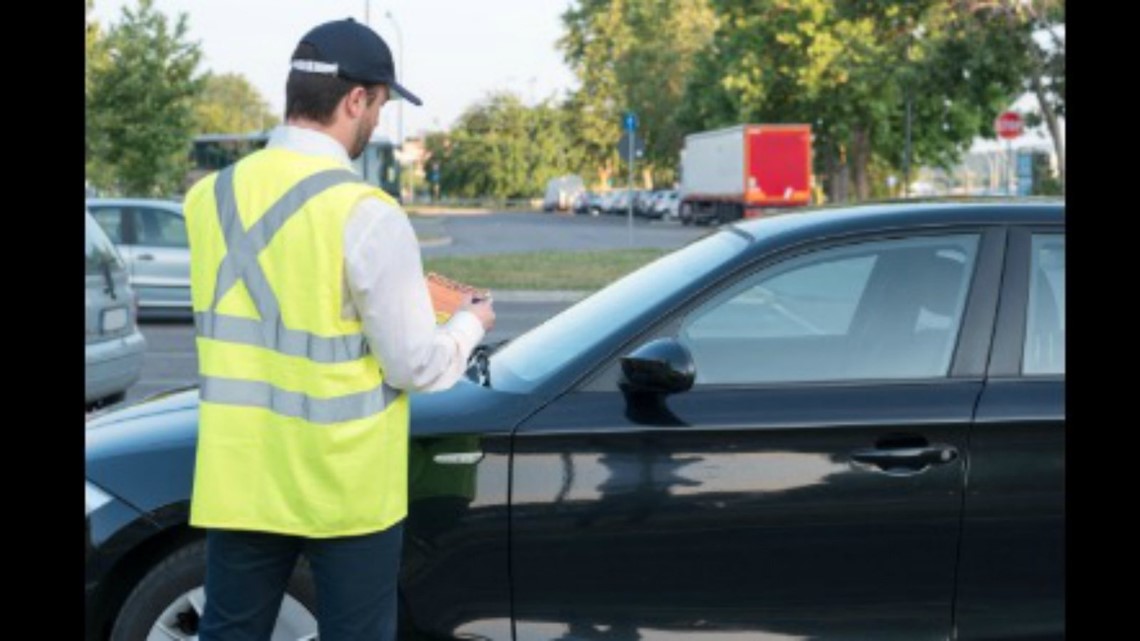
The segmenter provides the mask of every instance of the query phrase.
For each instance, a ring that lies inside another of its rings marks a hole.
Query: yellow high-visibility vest
[[[271,532],[321,538],[362,534],[385,529],[404,518],[407,508],[408,396],[385,385],[379,361],[369,350],[360,320],[342,319],[345,224],[356,202],[370,196],[395,205],[395,200],[332,159],[274,148],[261,150],[195,184],[186,196],[184,207],[191,254],[191,287],[200,375],[199,431],[190,520],[192,526]]]

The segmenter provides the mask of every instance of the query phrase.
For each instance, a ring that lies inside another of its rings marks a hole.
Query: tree
[[[715,46],[701,56],[688,93],[690,99],[683,109],[682,121],[694,129],[741,122],[805,122],[813,125],[817,172],[824,173],[832,200],[848,200],[851,190],[859,200],[870,197],[873,166],[889,172],[903,164],[908,103],[912,114],[912,165],[924,163],[943,167],[955,161],[976,135],[983,134],[996,112],[1017,93],[1019,69],[1005,64],[1000,53],[1011,48],[1011,33],[933,0],[720,0],[715,5],[721,18]]]
[[[93,0],[86,0],[86,47],[85,70],[85,139],[85,174],[88,182],[96,185],[110,182],[112,174],[108,167],[97,160],[103,155],[104,136],[100,136],[100,129],[92,126],[93,118],[92,101],[94,85],[94,76],[103,72],[107,64],[107,54],[99,24],[91,19],[90,13],[93,7]]]
[[[958,0],[959,10],[981,17],[985,24],[996,24],[1014,35],[1012,57],[1005,62],[1022,67],[1025,89],[1035,94],[1041,111],[1040,118],[1044,120],[1050,132],[1058,162],[1060,186],[1063,193],[1065,178],[1064,138],[1059,119],[1065,115],[1065,3],[1061,0]]]
[[[270,129],[280,123],[280,119],[271,113],[268,103],[257,90],[244,76],[235,73],[219,74],[207,73],[203,79],[204,86],[194,105],[195,133],[240,133]]]
[[[181,13],[173,25],[153,7],[153,0],[139,0],[135,8],[123,7],[120,23],[111,27],[102,42],[107,56],[107,65],[90,69],[92,85],[87,126],[98,143],[88,148],[94,156],[91,160],[111,169],[114,184],[100,184],[100,188],[113,188],[125,194],[145,196],[176,193],[189,166],[188,153],[193,132],[193,104],[203,82],[195,75],[201,56],[199,44],[186,41],[187,17]]]
[[[528,108],[517,94],[506,92],[491,94],[483,101],[467,109],[448,135],[431,135],[424,141],[432,161],[440,163],[441,192],[450,195],[469,197],[522,198],[541,194],[546,182],[553,177],[579,171],[583,162],[583,154],[575,145],[569,133],[571,123],[567,112],[546,101]]]
[[[668,182],[674,177],[684,133],[677,118],[688,78],[698,53],[709,46],[716,26],[716,17],[707,0],[580,0],[562,16],[567,31],[558,44],[582,85],[570,100],[570,109],[575,118],[575,131],[587,156],[597,167],[601,180],[605,183],[617,168],[616,146],[621,136],[621,115],[628,110],[636,111],[639,121],[638,135],[644,138],[646,145],[645,160],[657,179]]]

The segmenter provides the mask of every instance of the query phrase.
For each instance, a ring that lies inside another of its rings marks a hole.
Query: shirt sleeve
[[[464,374],[468,357],[483,338],[485,332],[479,319],[469,311],[456,312],[442,327],[437,325],[424,276],[418,240],[407,217],[400,209],[374,198],[365,198],[358,203],[346,223],[344,235],[345,281],[371,349],[380,362],[386,383],[392,387],[407,391],[439,391],[449,388]]]

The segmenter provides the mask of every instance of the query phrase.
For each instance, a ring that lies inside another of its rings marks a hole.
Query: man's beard
[[[349,155],[351,159],[355,160],[360,157],[368,143],[372,133],[373,127],[368,126],[366,119],[362,119],[358,122],[352,146],[349,151]]]

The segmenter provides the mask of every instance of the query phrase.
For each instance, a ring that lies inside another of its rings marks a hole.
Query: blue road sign
[[[638,120],[636,114],[631,111],[624,113],[623,124],[623,128],[625,131],[632,132],[636,130],[638,126]]]

